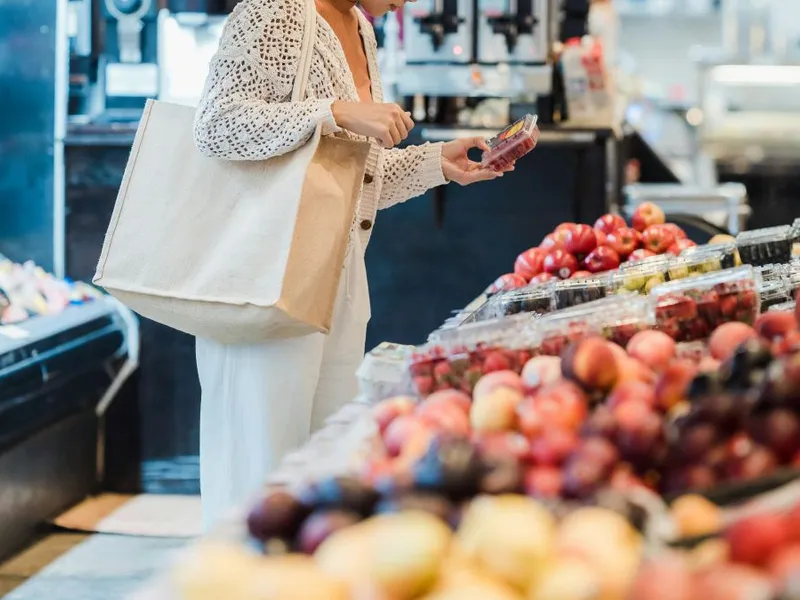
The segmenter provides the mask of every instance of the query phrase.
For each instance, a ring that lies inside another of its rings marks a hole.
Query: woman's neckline
[[[331,8],[344,15],[349,14],[357,5],[357,1],[353,0],[316,0],[317,4],[321,4],[327,7]]]

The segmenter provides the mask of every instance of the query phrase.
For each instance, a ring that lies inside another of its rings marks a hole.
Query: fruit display
[[[607,295],[609,276],[602,274],[585,276],[584,277],[560,281],[555,283],[552,288],[552,304],[554,309],[559,310],[569,308],[593,301],[603,298]]]
[[[177,570],[173,583],[185,600],[227,597],[243,599],[490,600],[795,599],[800,566],[800,507],[753,509],[738,502],[800,475],[800,304],[792,298],[800,282],[800,264],[779,255],[763,234],[694,247],[678,227],[665,223],[660,209],[642,204],[628,227],[620,216],[604,215],[592,226],[565,223],[517,259],[513,272],[491,286],[487,300],[470,308],[468,321],[434,332],[423,347],[383,344],[368,355],[359,373],[362,396],[378,402],[363,408],[369,424],[369,446],[334,475],[312,477],[293,487],[269,487],[248,513],[247,527],[254,552],[212,541]],[[800,229],[791,229],[792,243],[800,238]]]
[[[508,127],[501,133],[487,141],[488,149],[483,153],[482,166],[498,171],[502,171],[513,165],[515,161],[523,157],[534,149],[538,141],[539,133],[537,125],[538,117],[534,115],[529,114]]]
[[[0,256],[0,324],[16,324],[38,316],[57,315],[71,305],[82,304],[103,297],[100,291],[86,284],[57,279],[30,261],[23,264],[17,264]]]
[[[415,349],[410,353],[409,366],[413,387],[420,396],[424,397],[435,391],[446,389],[457,389],[470,393],[479,378],[488,372],[511,369],[519,371],[530,356],[530,351],[520,334],[532,315],[524,313],[503,318],[483,321],[434,332],[426,345]]]
[[[684,342],[705,339],[722,323],[735,321],[752,325],[758,316],[760,311],[757,276],[751,266],[744,266],[736,268],[658,285],[651,290],[650,295],[653,305],[657,327],[677,341]]]
[[[791,224],[783,226],[773,227],[742,232],[736,238],[737,249],[743,263],[758,266],[767,264],[788,263],[792,257],[793,235]]]

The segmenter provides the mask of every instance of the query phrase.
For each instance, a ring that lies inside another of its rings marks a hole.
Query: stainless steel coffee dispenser
[[[468,64],[474,60],[474,7],[473,0],[420,0],[405,5],[404,12],[404,38],[405,56],[407,64]]]
[[[504,63],[515,64],[542,64],[547,61],[549,45],[548,34],[548,19],[547,0],[477,0],[477,59],[479,63],[488,64]]]

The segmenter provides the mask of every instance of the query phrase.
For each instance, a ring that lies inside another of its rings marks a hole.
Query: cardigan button
[[[374,179],[373,175],[369,174],[370,173],[365,173],[363,181],[366,185],[373,183]]]
[[[362,220],[360,224],[361,229],[366,231],[372,228],[372,222],[369,220]]]

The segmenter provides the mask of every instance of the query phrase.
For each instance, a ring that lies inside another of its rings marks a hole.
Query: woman
[[[301,445],[333,412],[357,395],[355,372],[362,359],[370,308],[363,254],[370,237],[377,209],[387,208],[452,180],[463,185],[499,176],[466,158],[468,149],[486,146],[479,138],[393,150],[414,126],[408,114],[396,105],[383,103],[376,57],[376,43],[371,26],[352,0],[317,0],[317,29],[306,100],[289,103],[295,75],[298,71],[306,9],[305,0],[243,0],[231,14],[212,64],[195,122],[195,141],[202,154],[231,160],[259,160],[290,152],[305,143],[321,123],[323,133],[373,141],[336,304],[331,332],[244,346],[228,346],[198,338],[197,361],[202,391],[200,427],[201,486],[205,528],[211,525],[222,511],[246,500],[287,452]],[[403,5],[405,0],[363,0],[362,7],[376,18]]]

